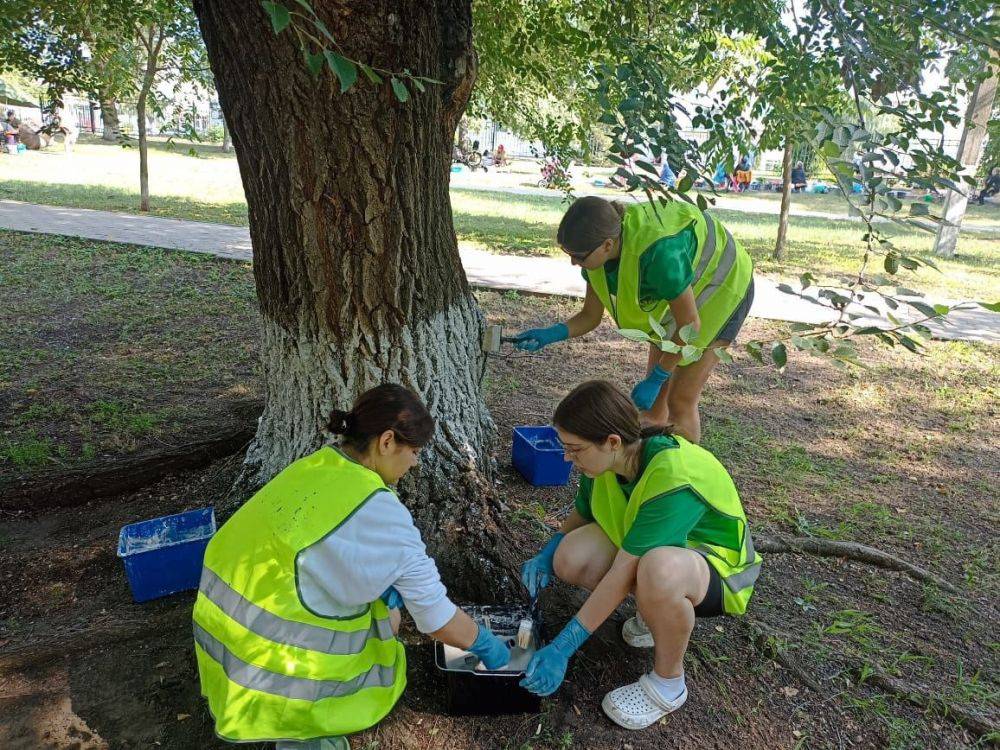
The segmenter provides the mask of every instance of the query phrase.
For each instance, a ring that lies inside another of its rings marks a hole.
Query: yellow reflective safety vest
[[[658,204],[655,208],[647,202],[630,205],[625,211],[622,223],[622,244],[619,264],[617,294],[611,295],[604,268],[586,271],[588,281],[620,329],[637,329],[653,335],[649,317],[661,322],[669,339],[675,335],[676,328],[667,300],[657,300],[645,305],[640,300],[640,257],[659,240],[675,235],[692,226],[697,240],[697,251],[692,263],[693,275],[692,287],[700,319],[700,332],[691,343],[704,349],[713,342],[745,297],[752,279],[753,265],[749,254],[714,217],[683,201],[673,201],[664,206]]]
[[[394,637],[385,603],[378,598],[357,615],[341,618],[320,615],[307,608],[299,594],[296,559],[308,547],[334,533],[369,497],[386,487],[378,475],[327,446],[291,464],[243,505],[218,531],[207,547],[201,581],[193,614],[195,644],[202,694],[206,696],[218,736],[233,741],[305,740],[354,733],[376,724],[391,710],[405,687],[405,657],[403,645]]]
[[[620,549],[643,504],[684,487],[693,491],[720,521],[728,538],[726,545],[698,537],[697,526],[689,536],[685,546],[700,553],[719,573],[723,583],[723,603],[726,614],[741,614],[745,612],[761,567],[762,558],[754,549],[746,517],[733,480],[719,461],[708,450],[675,435],[677,446],[661,450],[650,460],[629,497],[625,496],[613,470],[594,478],[591,496],[591,511],[595,520],[616,546]]]

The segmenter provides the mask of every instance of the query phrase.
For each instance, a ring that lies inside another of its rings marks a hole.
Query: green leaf
[[[383,82],[383,78],[368,65],[361,63],[359,65],[362,71],[369,81],[379,86]]]
[[[696,198],[697,206],[700,210],[704,212],[708,209],[708,203],[704,196],[699,193]]]
[[[979,301],[975,304],[977,304],[985,309],[995,312],[1000,312],[1000,301],[991,303]]]
[[[807,273],[801,274],[799,278],[802,290],[804,290],[810,286],[816,280],[812,273],[806,272]]]
[[[745,350],[759,363],[763,364],[762,345],[760,341],[751,341],[744,345]]]
[[[648,315],[648,320],[651,328],[657,335],[661,339],[666,339],[667,335],[666,331],[659,321],[657,321],[652,315]]]
[[[418,91],[422,93],[426,91],[425,87],[419,78],[415,77],[411,79],[414,86]]]
[[[785,344],[776,341],[771,350],[771,358],[779,369],[784,368],[787,363],[787,350]]]
[[[733,362],[733,358],[731,354],[726,347],[716,347],[714,350],[720,361],[727,364],[731,364]]]
[[[324,55],[321,53],[312,53],[307,49],[303,49],[307,67],[309,71],[314,77],[319,75],[322,70],[324,62]]]
[[[835,157],[840,155],[841,151],[841,147],[834,141],[828,141],[823,144],[821,151],[826,157]]]
[[[331,50],[324,50],[324,54],[331,70],[336,74],[340,81],[340,88],[341,94],[345,92],[355,83],[357,76],[357,69],[355,63]]]
[[[628,97],[618,104],[618,110],[622,113],[639,109],[641,106],[641,101],[635,97]]]
[[[890,274],[896,274],[899,269],[899,261],[896,255],[886,255],[884,262],[884,269]]]
[[[269,15],[274,33],[278,34],[284,30],[290,23],[290,13],[289,9],[279,3],[264,0],[261,4]]]
[[[682,364],[689,364],[700,359],[704,351],[699,347],[688,344],[681,348]]]
[[[679,182],[677,185],[677,191],[683,193],[689,191],[693,185],[693,180],[691,176],[686,174]],[[699,194],[699,198],[701,197]]]
[[[681,347],[677,344],[669,339],[663,339],[657,344],[661,351],[674,354],[681,352]]]
[[[410,95],[404,83],[399,79],[392,76],[391,81],[392,88],[396,97],[399,101],[404,103],[409,100]]]
[[[697,337],[699,331],[695,324],[689,323],[681,328],[678,333],[679,338],[686,344],[689,343]]]
[[[812,324],[808,323],[796,322],[798,323],[793,323],[790,327],[792,331],[799,332],[812,330],[816,327]]]
[[[909,204],[909,214],[912,216],[928,216],[930,212],[930,208],[927,203],[919,202],[914,202]]]
[[[642,342],[648,342],[650,339],[649,335],[644,331],[637,329],[618,329],[618,333],[625,338],[633,341]]]

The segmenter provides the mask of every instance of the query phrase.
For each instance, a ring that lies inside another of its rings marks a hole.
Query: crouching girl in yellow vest
[[[680,354],[662,352],[657,346],[650,345],[646,377],[632,389],[632,399],[642,412],[643,424],[670,425],[675,433],[699,443],[701,430],[698,404],[703,387],[719,359],[713,348],[727,345],[735,339],[753,302],[753,270],[750,256],[718,220],[686,202],[676,201],[654,208],[647,202],[628,205],[593,196],[577,199],[566,212],[558,228],[557,242],[574,264],[580,266],[587,284],[583,309],[564,323],[520,333],[516,347],[534,352],[549,344],[588,333],[598,326],[606,309],[619,329],[637,329],[653,335],[649,317],[662,323],[672,341],[682,344],[678,331],[690,323],[698,332],[691,343],[703,348],[712,346],[698,361],[679,368]]]
[[[582,474],[574,509],[540,553],[522,566],[522,580],[532,596],[554,576],[592,592],[580,610],[559,635],[531,659],[522,685],[541,695],[551,694],[561,684],[571,655],[632,591],[635,595],[639,613],[623,625],[622,636],[630,646],[655,648],[654,669],[636,682],[610,691],[601,704],[609,717],[624,728],[643,729],[684,704],[688,695],[683,673],[683,658],[696,617],[744,614],[761,566],[761,557],[755,552],[737,491],[726,469],[706,449],[656,429],[640,430],[639,414],[629,398],[606,381],[592,381],[579,385],[557,407],[553,421],[568,457]]]
[[[220,737],[233,742],[274,741],[279,749],[309,750],[349,747],[344,736],[373,726],[391,710],[405,687],[405,653],[396,636],[400,606],[405,604],[420,632],[477,654],[488,669],[500,668],[510,659],[507,645],[452,604],[408,511],[388,487],[418,463],[419,449],[431,439],[435,423],[417,396],[401,386],[385,384],[363,393],[350,412],[333,411],[329,431],[343,436],[341,447],[325,447],[291,464],[243,505],[219,530],[209,543],[193,617],[196,653],[202,689]]]

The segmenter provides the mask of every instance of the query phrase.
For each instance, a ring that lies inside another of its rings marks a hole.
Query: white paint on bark
[[[255,439],[246,456],[247,482],[260,486],[294,460],[317,449],[330,436],[325,429],[332,408],[349,409],[357,395],[382,382],[397,382],[420,394],[438,423],[433,444],[422,453],[420,475],[452,476],[457,471],[492,474],[488,461],[493,441],[493,423],[484,404],[480,388],[485,356],[481,350],[482,318],[471,295],[446,311],[391,331],[373,331],[356,324],[343,340],[304,321],[292,332],[269,320],[262,320],[262,347],[266,403]]]

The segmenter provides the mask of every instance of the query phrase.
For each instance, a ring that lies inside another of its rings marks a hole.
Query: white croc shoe
[[[628,645],[638,648],[652,648],[654,644],[653,636],[637,611],[635,616],[627,620],[622,627],[622,635],[623,639]]]
[[[687,688],[675,699],[670,701],[664,700],[650,682],[648,675],[643,675],[638,681],[618,688],[607,693],[602,702],[602,708],[610,719],[626,729],[635,730],[645,729],[670,713],[680,708],[685,702],[688,696]]]

